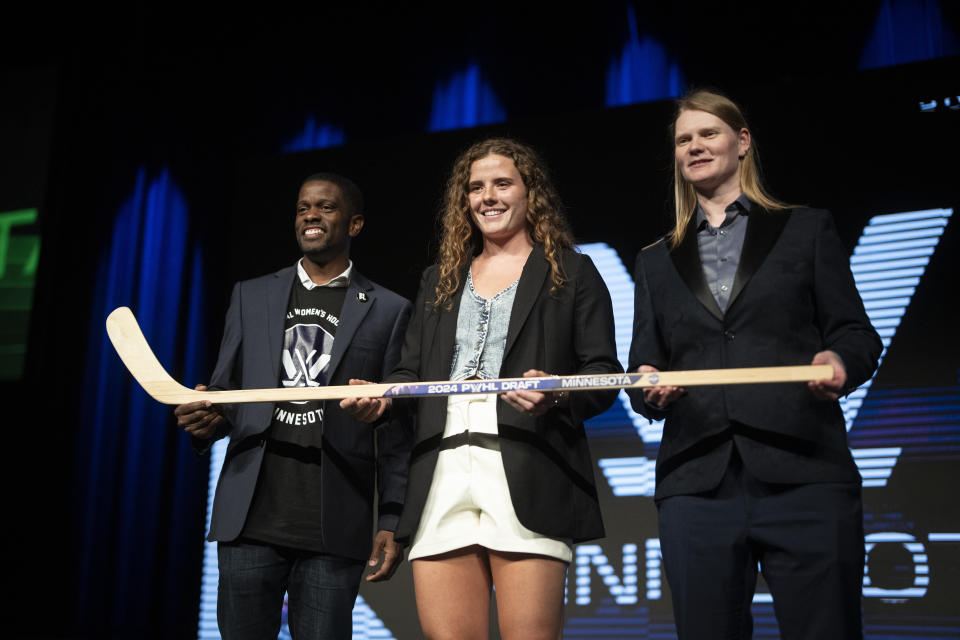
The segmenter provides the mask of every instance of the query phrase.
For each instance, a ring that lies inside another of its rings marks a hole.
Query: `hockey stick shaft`
[[[180,404],[204,400],[219,404],[257,402],[320,400],[367,397],[418,397],[481,393],[502,393],[513,390],[525,389],[549,392],[649,387],[654,386],[687,386],[810,381],[831,378],[834,370],[828,365],[816,365],[658,372],[654,373],[612,373],[524,378],[505,378],[486,380],[447,381],[383,384],[255,389],[216,391],[196,391],[179,384],[165,371],[150,348],[130,308],[120,307],[109,315],[106,322],[108,334],[118,354],[132,375],[148,394],[161,403]]]

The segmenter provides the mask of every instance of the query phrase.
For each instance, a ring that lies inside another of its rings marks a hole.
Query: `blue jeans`
[[[261,544],[242,542],[218,543],[219,577],[217,614],[222,640],[276,640],[280,629],[284,593],[288,592],[288,622],[291,635],[295,640],[318,639],[350,639],[352,635],[352,612],[364,566],[363,561]]]

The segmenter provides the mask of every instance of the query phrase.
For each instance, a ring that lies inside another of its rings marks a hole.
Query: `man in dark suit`
[[[367,580],[389,580],[403,556],[393,536],[403,501],[412,432],[402,421],[384,419],[373,425],[354,420],[334,402],[261,403],[218,406],[202,401],[176,407],[178,422],[203,451],[217,438],[231,437],[216,492],[208,540],[219,542],[218,622],[223,638],[276,638],[280,628],[283,593],[288,591],[288,622],[294,638],[351,638],[351,613],[364,565],[381,565]],[[411,307],[408,301],[364,278],[349,260],[350,244],[364,226],[362,195],[354,183],[336,174],[316,174],[301,184],[294,230],[304,257],[295,265],[269,275],[236,284],[227,314],[222,344],[210,389],[225,389],[348,384],[351,378],[379,380],[396,365]],[[371,548],[370,532],[376,481],[379,497],[377,532]]]
[[[758,563],[773,595],[776,614],[783,638],[861,638],[860,603],[864,556],[859,475],[847,445],[844,419],[837,400],[873,375],[882,346],[864,311],[849,268],[848,260],[828,212],[783,206],[765,193],[759,180],[749,130],[736,104],[714,93],[696,92],[681,100],[674,123],[676,203],[676,226],[666,238],[643,250],[637,260],[635,322],[629,369],[643,371],[809,364],[831,364],[833,378],[810,383],[699,387],[688,390],[663,386],[631,394],[634,409],[653,419],[667,418],[657,462],[657,501],[662,552],[680,638],[750,638],[752,631],[751,605]]]

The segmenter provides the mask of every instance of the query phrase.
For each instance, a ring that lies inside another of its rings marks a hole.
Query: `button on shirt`
[[[471,270],[467,276],[467,288],[462,295],[457,319],[456,344],[450,378],[452,380],[463,380],[472,378],[493,379],[498,377],[504,354],[506,340],[512,308],[519,280],[489,299],[482,298],[474,289]]]
[[[725,312],[729,302],[743,246],[747,224],[746,215],[750,212],[751,202],[742,194],[725,209],[726,217],[718,228],[710,225],[702,208],[698,205],[696,211],[697,239],[700,257],[707,283],[721,311]]]

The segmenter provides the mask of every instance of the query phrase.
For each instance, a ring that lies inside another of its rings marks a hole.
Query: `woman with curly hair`
[[[421,627],[428,638],[487,638],[491,587],[495,587],[502,638],[557,638],[562,631],[565,577],[573,543],[604,536],[583,421],[612,405],[616,391],[590,391],[571,394],[518,390],[499,395],[470,395],[420,399],[416,409],[416,430],[404,507],[396,538],[409,544]],[[529,147],[511,139],[493,138],[472,145],[454,164],[440,215],[441,239],[437,263],[425,270],[399,364],[388,381],[455,380],[621,372],[616,353],[610,296],[591,259],[576,252],[559,198],[538,155]],[[387,401],[350,399],[342,403],[360,417],[375,421],[388,406]]]

